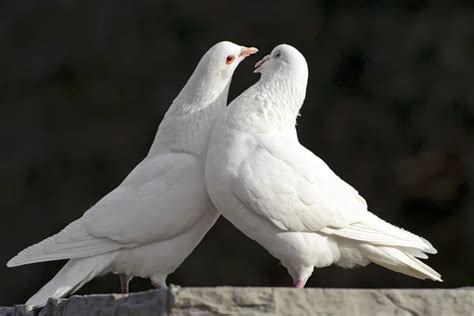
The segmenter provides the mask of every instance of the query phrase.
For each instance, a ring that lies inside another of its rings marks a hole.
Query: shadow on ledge
[[[168,290],[155,290],[133,293],[127,296],[115,294],[104,295],[73,296],[68,299],[50,299],[44,308],[35,308],[31,306],[19,305],[12,307],[0,307],[0,316],[35,315],[167,315],[355,315],[474,315],[474,288],[444,289],[330,289],[310,288],[302,290],[287,288],[242,288],[236,287],[182,288],[173,286]]]

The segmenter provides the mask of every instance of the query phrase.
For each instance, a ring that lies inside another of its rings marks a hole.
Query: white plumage
[[[439,274],[416,258],[427,258],[426,253],[437,253],[431,244],[424,239],[386,222],[368,211],[366,202],[355,189],[341,179],[319,158],[299,143],[295,127],[296,119],[305,97],[308,74],[306,59],[294,48],[287,45],[279,45],[256,65],[256,72],[262,72],[260,80],[237,98],[228,106],[216,124],[210,139],[205,174],[208,191],[218,211],[248,236],[259,243],[282,262],[292,276],[297,287],[302,287],[312,273],[314,268],[336,264],[347,268],[373,262],[392,270],[423,279],[441,280]]]
[[[110,272],[124,274],[127,288],[130,277],[137,276],[150,278],[155,285],[166,287],[166,277],[178,267],[197,245],[219,216],[208,196],[204,182],[204,163],[211,129],[218,115],[226,107],[228,90],[232,75],[238,64],[246,57],[256,52],[256,48],[248,48],[228,42],[222,42],[215,45],[204,55],[190,78],[166,114],[158,130],[156,137],[148,155],[126,178],[121,184],[92,207],[79,219],[70,224],[59,233],[25,249],[7,263],[9,267],[50,260],[70,259],[57,275],[36,294],[28,300],[27,304],[44,305],[49,297],[57,298],[72,293],[94,277]]]

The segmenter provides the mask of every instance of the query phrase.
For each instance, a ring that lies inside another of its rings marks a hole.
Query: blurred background
[[[336,173],[356,188],[367,199],[370,209],[383,218],[429,239],[440,252],[427,262],[443,275],[444,284],[418,280],[374,266],[350,270],[333,267],[315,270],[308,287],[457,287],[474,285],[474,4],[470,1],[399,0],[383,1],[252,1],[62,0],[0,0],[0,139],[2,146],[0,158],[0,306],[22,303],[54,275],[65,262],[49,262],[8,269],[4,264],[20,250],[59,231],[116,186],[146,155],[162,117],[206,50],[217,41],[228,40],[241,44],[258,46],[260,53],[243,62],[235,73],[229,100],[259,79],[252,71],[254,63],[279,43],[293,44],[306,56],[310,70],[307,98],[298,121],[299,140],[329,164]],[[184,286],[291,286],[291,280],[285,268],[262,248],[221,218],[193,253],[167,281]],[[118,277],[109,275],[94,280],[80,290],[79,294],[119,292]],[[135,279],[131,284],[132,292],[152,288],[148,280]]]

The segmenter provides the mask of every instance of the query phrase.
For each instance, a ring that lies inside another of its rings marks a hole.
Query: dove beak
[[[240,53],[239,57],[241,57],[245,58],[258,52],[258,49],[254,47],[242,47],[241,53]]]
[[[255,64],[254,68],[254,73],[261,73],[262,69],[262,67],[270,58],[269,54]]]

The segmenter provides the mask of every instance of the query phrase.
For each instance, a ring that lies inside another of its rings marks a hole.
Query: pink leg
[[[304,288],[306,283],[306,281],[299,279],[295,282],[294,287],[297,288]]]
[[[159,289],[163,288],[165,289],[167,288],[166,284],[162,284],[155,282],[152,280],[151,281],[152,285],[156,288]]]
[[[129,283],[132,278],[131,276],[124,274],[120,273],[119,275],[120,279],[120,282],[122,294],[129,294]]]
[[[167,289],[166,281],[166,277],[168,276],[157,276],[150,278],[150,280],[153,286],[157,288],[166,289]]]

